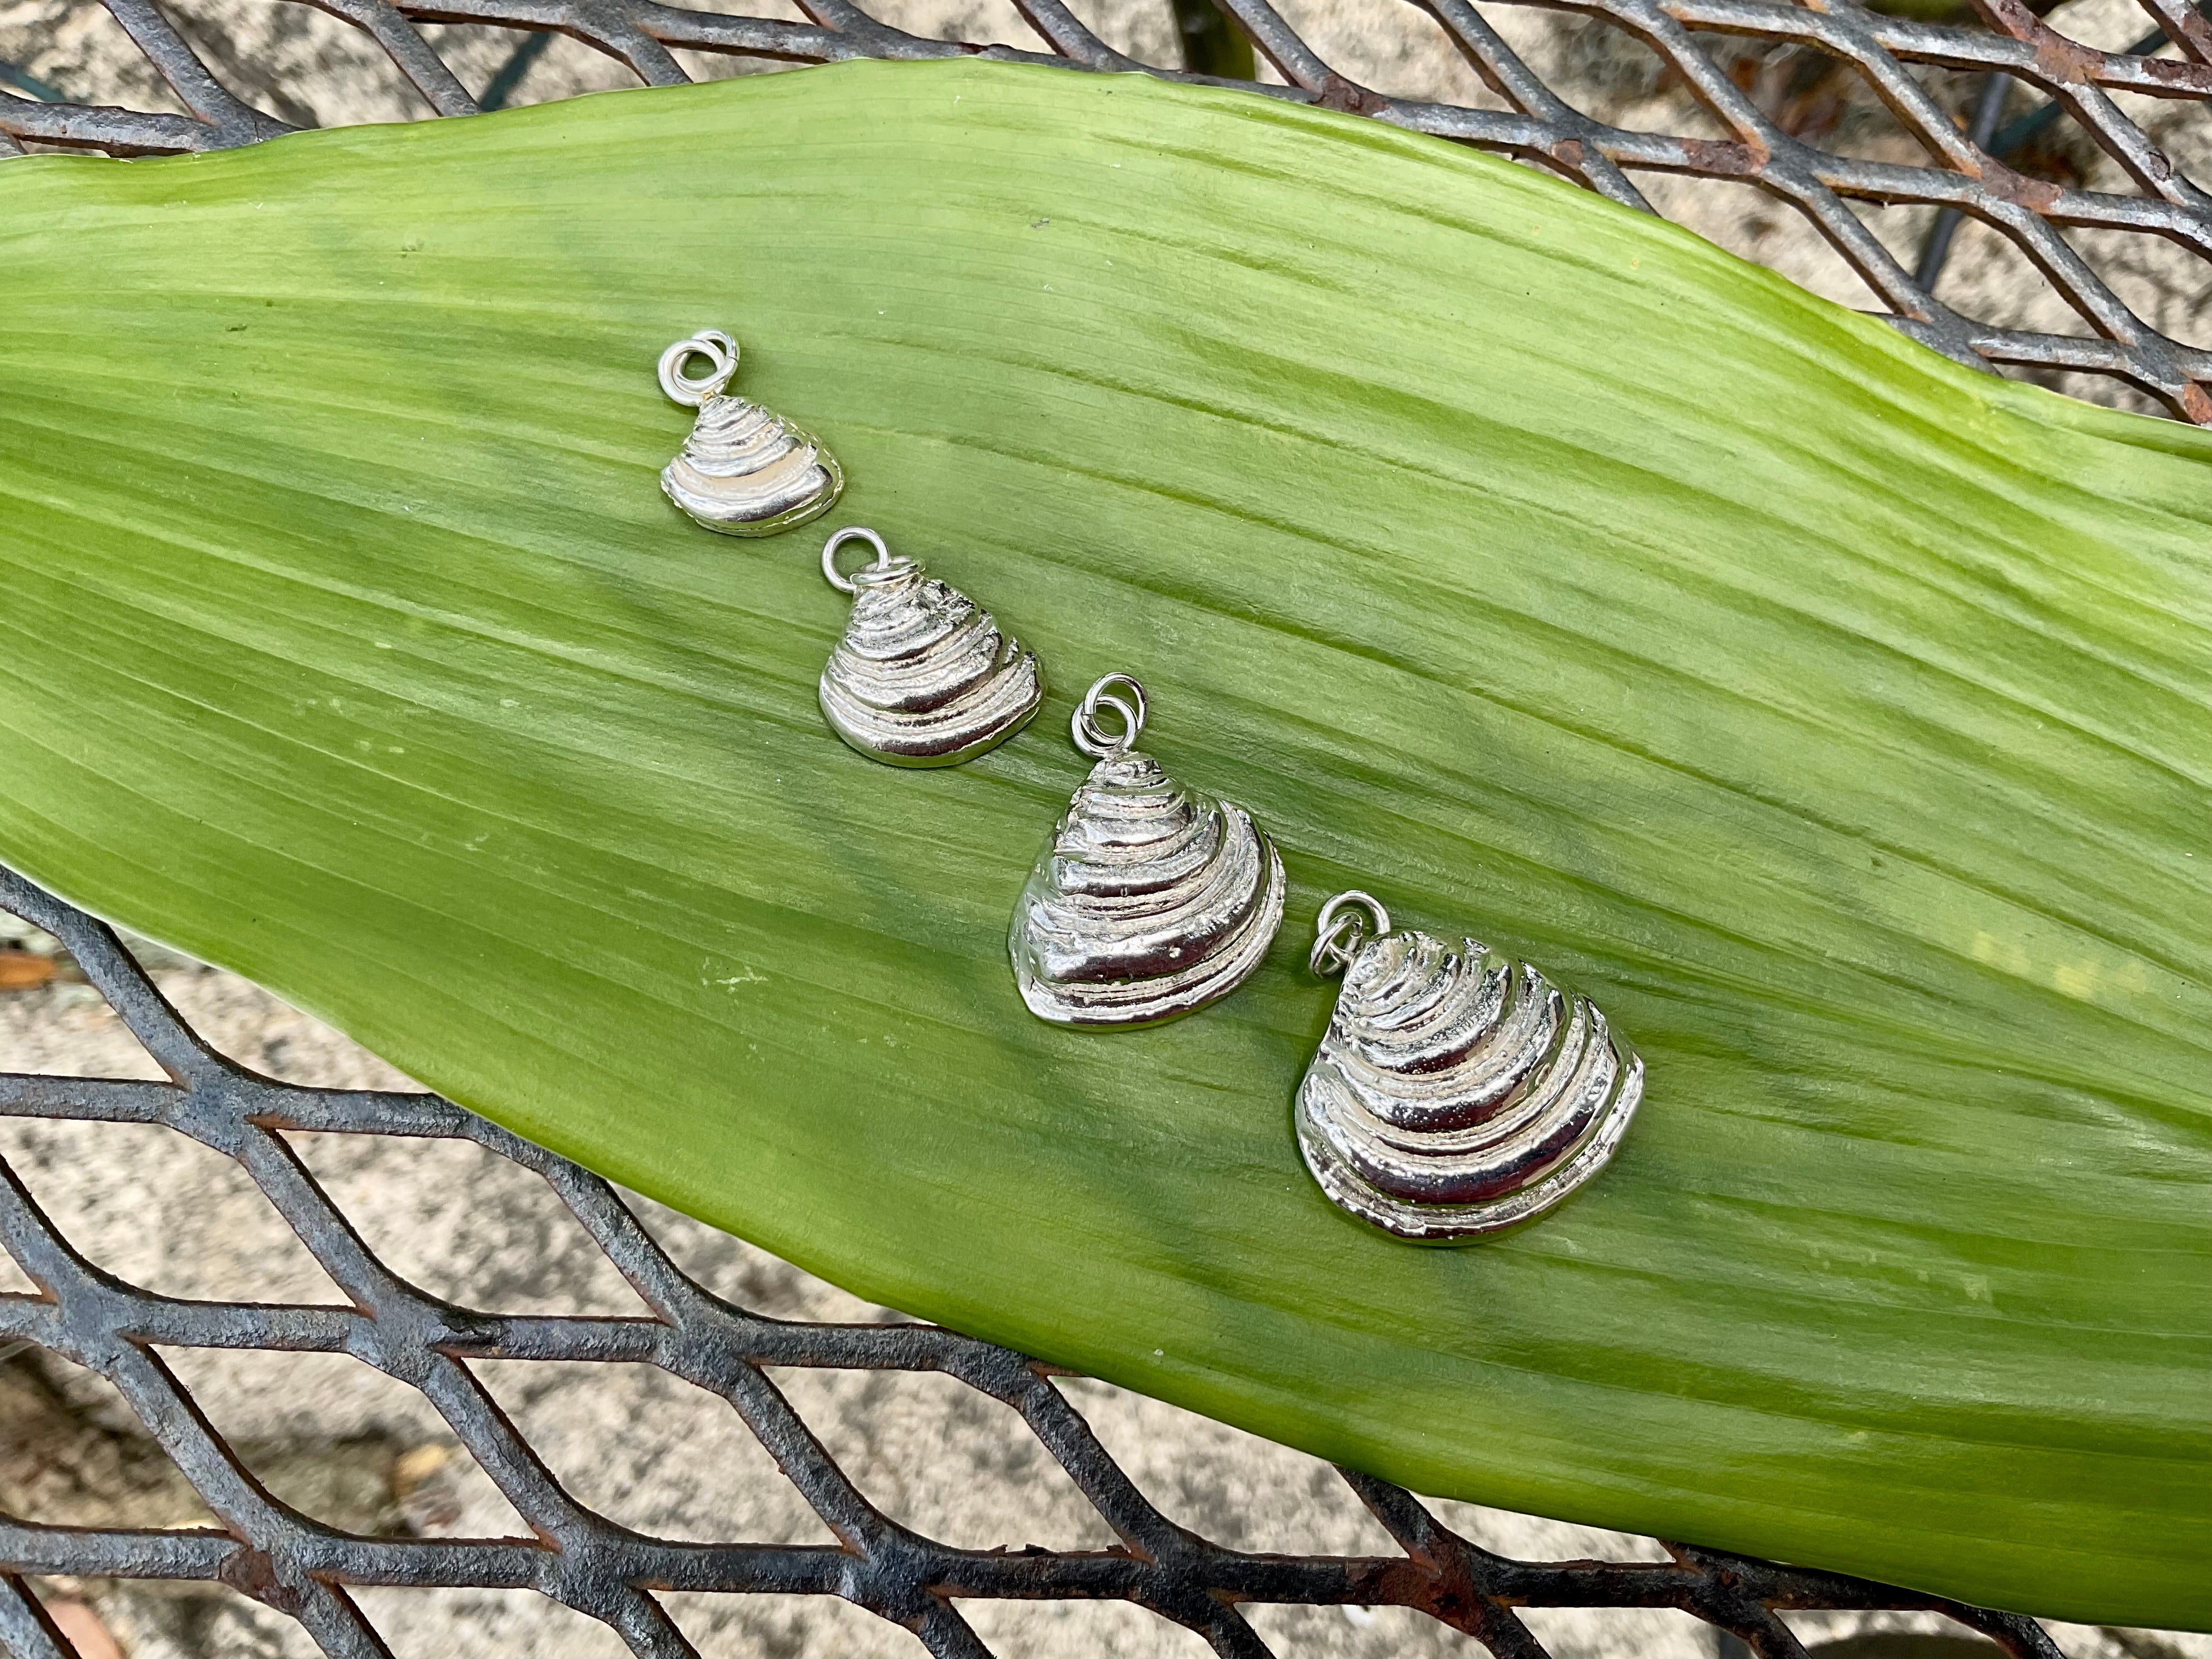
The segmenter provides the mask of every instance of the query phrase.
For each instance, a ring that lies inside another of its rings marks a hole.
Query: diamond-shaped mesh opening
[[[527,1535],[530,1528],[420,1393],[343,1354],[169,1348],[159,1356],[244,1470],[271,1497],[325,1526],[356,1534],[392,1537],[429,1534],[510,1537]],[[219,1475],[208,1496],[224,1506],[228,1475]]]
[[[1304,41],[1338,74],[1363,87],[1392,97],[1493,108],[1507,107],[1505,100],[1491,91],[1433,15],[1406,0],[1371,0],[1370,4],[1344,4],[1341,0],[1277,0],[1276,10]],[[1393,27],[1376,28],[1376,13],[1386,10]]]
[[[94,1264],[158,1294],[191,1299],[342,1304],[345,1298],[249,1176],[229,1159],[159,1124],[0,1121],[0,1154],[64,1239]]]
[[[712,1293],[767,1318],[848,1324],[872,1324],[895,1322],[900,1316],[830,1285],[754,1246],[648,1199],[625,1194],[624,1198],[650,1235],[678,1267]]]
[[[59,976],[46,984],[0,994],[0,1068],[27,1073],[154,1080],[162,1078],[161,1070],[127,1026],[74,969],[64,953],[54,961]],[[9,1135],[0,1135],[0,1157],[10,1156],[27,1132],[10,1127]]]
[[[1186,33],[1201,28],[1212,28],[1226,39],[1235,32],[1209,0],[1183,0],[1170,4],[1120,3],[1084,9],[1081,19],[1108,47],[1140,63],[1168,68],[1193,68]]]
[[[696,82],[728,79],[744,75],[770,72],[789,68],[788,64],[764,56],[741,56],[707,52],[679,48],[671,54],[687,76]]]
[[[1712,62],[1694,34],[1680,31],[1680,55],[1670,58],[1654,46],[1652,37],[1609,21],[1583,29],[1562,46],[1578,72],[1559,91],[1571,108],[1629,131],[1713,142],[1731,142],[1739,136],[1714,105],[1714,99],[1735,90],[1726,69]]]
[[[307,1087],[402,1090],[413,1086],[399,1072],[362,1050],[328,1026],[246,981],[202,969],[179,958],[169,969],[154,969],[163,991],[197,1033],[218,1052],[258,1074]]]
[[[43,1613],[58,1635],[88,1659],[122,1659],[122,1650],[114,1635],[91,1605],[73,1591],[73,1587],[52,1583],[31,1585],[32,1591],[43,1604]]]
[[[488,1537],[519,1532],[518,1516],[481,1466],[459,1442],[442,1432],[437,1437],[398,1447],[387,1470],[392,1498],[398,1509],[401,1528],[409,1535],[424,1538]]]
[[[384,1438],[374,1437],[303,1444],[238,1447],[240,1461],[270,1496],[305,1516],[340,1530],[368,1535],[397,1536],[409,1530],[392,1481],[392,1448]]]
[[[1405,1607],[1348,1605],[1332,1607],[1269,1606],[1251,1610],[1250,1624],[1276,1652],[1288,1654],[1327,1654],[1334,1659],[1484,1659],[1486,1651],[1476,1638],[1439,1625]],[[1555,1650],[1564,1654],[1577,1651],[1571,1644]]]
[[[509,1419],[572,1498],[615,1522],[653,1537],[703,1542],[736,1536],[767,1543],[834,1546],[835,1537],[727,1401],[649,1365],[477,1360],[471,1366]]]
[[[20,948],[11,944],[0,946],[0,994],[17,994],[42,989],[54,982],[58,966],[52,957],[33,951]]]
[[[583,58],[567,51],[549,63],[549,55],[563,44],[562,37],[552,33],[460,24],[425,26],[420,30],[427,44],[468,94],[489,107],[547,101],[610,85],[635,83],[600,54],[586,48]],[[434,113],[419,100],[410,115]],[[492,96],[495,83],[502,87],[500,97]]]
[[[704,1659],[922,1659],[927,1650],[911,1632],[833,1597],[767,1594],[738,1596],[678,1592],[662,1598],[669,1615]],[[1133,1656],[1147,1655],[1148,1649],[1141,1645],[1126,1650]]]
[[[619,56],[598,49],[565,33],[455,25],[447,36],[454,44],[439,48],[464,88],[489,107],[499,107],[554,100],[587,93],[636,86],[641,78]]]
[[[2064,232],[2068,241],[2128,308],[2156,330],[2185,344],[2212,350],[2212,265],[2166,238],[2141,232],[2074,228]]]
[[[1928,252],[1930,237],[1941,216],[1941,210],[1917,205],[1892,206],[1861,200],[1846,201],[1844,206],[1904,272],[1916,272]]]
[[[991,1651],[1009,1659],[1056,1659],[1071,1652],[1146,1656],[1146,1659],[1205,1659],[1212,1650],[1203,1635],[1128,1604],[1093,1601],[1045,1601],[1023,1603],[964,1601],[955,1605]],[[1429,1622],[1410,1615],[1415,1625]]]
[[[367,1589],[353,1594],[368,1623],[400,1659],[625,1659],[636,1651],[613,1629],[526,1589],[435,1593],[430,1597],[404,1590]],[[707,1659],[721,1659],[713,1650],[706,1650]]]
[[[1927,137],[1905,125],[1856,64],[1810,46],[1759,49],[1734,38],[1699,33],[1692,36],[1773,125],[1790,137],[1832,154],[1906,166],[1942,164],[1942,154]],[[1907,74],[1893,75],[1893,95],[1926,102],[1925,114],[1938,125],[1946,124],[1946,116]]]
[[[1978,100],[1990,76],[1984,71],[1955,70],[1936,64],[1905,65],[1908,73],[1956,131],[1966,132],[1972,125]],[[2014,112],[2043,95],[2031,85],[2009,76],[2001,76],[2002,100],[1996,118],[2000,121],[2006,112]]]
[[[0,1363],[0,1515],[51,1527],[111,1527],[125,1524],[159,1529],[207,1528],[217,1522],[184,1475],[151,1438],[114,1386],[98,1373],[46,1351],[27,1347]]]
[[[1784,1620],[1808,1648],[1823,1659],[1994,1659],[1996,1644],[1934,1617],[1912,1614],[1795,1613]]]
[[[2178,173],[2201,190],[2212,181],[2212,125],[2203,118],[2203,106],[2186,100],[2150,96],[2113,89],[2107,94],[2118,113],[2141,129],[2167,158]],[[2106,159],[2101,164],[2116,188],[2140,189],[2117,165]],[[2206,18],[2207,37],[2212,37],[2212,15]],[[2160,55],[2170,58],[2175,55],[2170,50]]]
[[[1317,1548],[1348,1557],[1389,1551],[1390,1534],[1328,1463],[1223,1424],[1178,1422],[1180,1413],[1146,1396],[1089,1379],[1070,1377],[1057,1384],[1143,1495],[1176,1522],[1255,1553]],[[1185,1450],[1194,1443],[1204,1455],[1194,1457]]]
[[[1589,1526],[1452,1500],[1427,1498],[1423,1501],[1455,1532],[1479,1546],[1503,1553],[1534,1552],[1548,1559],[1603,1559],[1662,1564],[1671,1559],[1665,1547],[1656,1540]]]
[[[52,936],[0,914],[0,963],[16,969],[12,982],[0,991],[0,1069],[55,1076],[104,1076],[123,1079],[158,1079],[164,1074],[143,1046],[90,986],[70,956]],[[0,1157],[21,1141],[21,1131],[15,1140],[0,1132]]]
[[[0,59],[32,76],[37,85],[0,84],[0,91],[45,99],[126,101],[134,109],[185,116],[189,112],[122,27],[104,8],[79,6],[68,0],[45,0],[26,18],[11,13],[0,40]]]
[[[1960,223],[1953,242],[1951,255],[1936,292],[1960,314],[2002,326],[2088,338],[2097,332],[2089,320],[2056,290],[2035,282],[2041,268],[2008,232],[1972,218]]]
[[[2008,98],[2003,118],[1992,134],[1990,152],[2025,178],[2068,189],[2092,189],[2126,198],[2145,197],[2138,179],[2098,143],[2095,132],[2040,88]]]
[[[316,8],[288,3],[288,0],[176,0],[164,8],[185,40],[222,83],[257,108],[295,126],[326,125],[349,120],[407,121],[429,112],[391,60],[367,33]]]
[[[296,1133],[284,1138],[349,1222],[386,1265],[420,1290],[465,1307],[495,1307],[544,1315],[644,1318],[648,1311],[574,1216],[538,1177],[478,1146],[461,1141],[403,1142],[337,1134]]]
[[[1031,52],[1049,51],[1048,44],[1024,19],[1011,0],[884,0],[872,14],[884,22],[927,39],[1006,46]]]
[[[1648,1653],[1692,1650],[1711,1638],[1688,1615],[1670,1608],[1603,1609],[1531,1609],[1523,1619],[1548,1646],[1586,1649],[1598,1642],[1609,1650],[1623,1649]],[[1715,1644],[1725,1656],[1732,1650],[1725,1640]]]
[[[1009,1407],[942,1375],[783,1369],[772,1373],[772,1381],[833,1458],[846,1468],[868,1471],[856,1481],[867,1502],[896,1523],[963,1548],[1045,1547],[1060,1550],[1111,1549],[1116,1539],[1078,1487]]]
[[[74,1579],[32,1580],[65,1638],[83,1659],[179,1659],[179,1656],[220,1654],[231,1659],[314,1659],[318,1650],[306,1632],[287,1618],[223,1587],[88,1583]]]
[[[2125,52],[2160,21],[2153,11],[2134,0],[2069,0],[2045,14],[2047,21],[2075,40],[2105,52]]]
[[[1687,1614],[1666,1607],[1633,1609],[1530,1608],[1522,1613],[1523,1620],[1546,1645],[1557,1650],[1595,1645],[1600,1641],[1610,1650],[1648,1652],[1680,1651],[1697,1637],[1696,1622]]]

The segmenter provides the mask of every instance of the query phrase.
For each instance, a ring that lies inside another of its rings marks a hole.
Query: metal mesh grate
[[[2048,0],[1972,0],[1987,27],[1955,27],[1872,11],[1848,0],[1801,6],[1761,0],[1498,0],[1592,18],[1644,43],[1720,137],[1646,131],[1593,118],[1570,103],[1471,0],[1417,0],[1504,108],[1393,96],[1352,80],[1325,59],[1267,0],[1218,0],[1237,33],[1201,0],[1176,0],[1182,63],[1245,72],[1255,45],[1284,85],[1140,63],[1109,45],[1060,0],[1012,0],[1049,53],[948,42],[894,28],[848,0],[800,0],[807,22],[679,9],[647,0],[302,0],[372,36],[429,111],[450,116],[481,106],[416,22],[538,31],[486,85],[483,103],[505,102],[550,31],[587,44],[650,84],[686,81],[678,51],[805,63],[864,57],[920,59],[963,54],[1212,80],[1352,112],[1505,153],[1547,167],[1632,208],[1653,206],[1632,175],[1662,174],[1753,185],[1796,210],[1866,284],[1888,321],[1954,359],[2045,375],[2064,370],[2118,379],[2184,419],[2212,425],[2212,351],[2163,333],[2115,289],[2116,267],[2142,268],[2141,257],[2112,252],[2114,233],[2160,238],[2170,309],[2191,320],[2212,281],[2212,201],[2177,162],[2172,122],[2146,112],[2212,99],[2212,23],[2191,0],[2138,0],[2152,27],[2126,52],[2103,51],[2058,33],[2039,16]],[[228,89],[155,0],[100,0],[166,82],[184,114],[71,103],[33,76],[1,70],[0,148],[24,142],[136,154],[238,146],[289,129]],[[2085,331],[2002,325],[1963,313],[1935,293],[1963,216],[2004,238]],[[1808,64],[1844,72],[1886,107],[1918,162],[1851,156],[1737,54],[1747,45],[1790,58],[1796,80]],[[2062,126],[2094,149],[2085,165],[2052,169],[2032,159]],[[1897,208],[1916,210],[1917,254],[1876,224]]]
[[[1225,1548],[1171,1521],[1138,1492],[1040,1363],[933,1326],[806,1324],[763,1318],[713,1294],[678,1268],[606,1182],[435,1096],[310,1089],[271,1082],[224,1059],[189,1028],[106,927],[0,868],[0,907],[57,937],[172,1082],[0,1074],[0,1115],[167,1126],[237,1163],[353,1304],[351,1308],[175,1300],[135,1286],[95,1267],[62,1236],[11,1169],[0,1160],[0,1240],[40,1292],[0,1295],[0,1347],[27,1341],[96,1373],[112,1385],[226,1529],[86,1530],[0,1518],[0,1650],[21,1659],[64,1659],[73,1653],[24,1581],[26,1575],[183,1580],[224,1584],[297,1620],[327,1655],[368,1659],[389,1651],[347,1593],[349,1586],[532,1589],[611,1627],[635,1655],[685,1659],[696,1651],[654,1596],[657,1590],[836,1595],[912,1631],[932,1654],[964,1659],[990,1652],[953,1603],[963,1598],[1124,1600],[1200,1634],[1218,1655],[1257,1659],[1272,1652],[1238,1609],[1247,1603],[1406,1607],[1475,1637],[1499,1659],[1545,1659],[1518,1607],[1677,1607],[1745,1642],[1763,1659],[1804,1659],[1778,1609],[1912,1609],[1938,1612],[1992,1639],[2015,1659],[2064,1659],[2037,1622],[1862,1581],[1675,1545],[1672,1562],[1525,1564],[1490,1553],[1452,1532],[1407,1492],[1348,1469],[1342,1476],[1404,1552],[1387,1559],[1261,1554]],[[337,1531],[278,1500],[258,1483],[155,1350],[164,1347],[348,1354],[423,1395],[537,1535],[487,1540],[363,1537]],[[726,1401],[837,1540],[818,1545],[674,1541],[639,1534],[592,1510],[565,1491],[470,1368],[471,1359],[649,1364]],[[455,1306],[411,1285],[374,1255],[286,1141],[284,1131],[469,1140],[543,1177],[651,1311],[639,1318],[507,1315]],[[1013,1409],[1120,1541],[1100,1551],[956,1549],[900,1525],[867,1502],[766,1375],[772,1367],[943,1373]]]

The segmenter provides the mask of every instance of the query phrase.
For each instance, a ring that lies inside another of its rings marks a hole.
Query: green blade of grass
[[[1662,223],[1445,143],[1238,94],[973,62],[822,70],[149,162],[42,156],[0,167],[0,857],[100,912],[269,984],[470,1107],[858,1291],[1431,1492],[1778,1556],[2083,1621],[2212,1626],[2212,438],[1973,374]],[[1357,884],[1408,926],[1474,932],[1589,989],[1650,1061],[1647,1103],[1618,1160],[1587,1194],[1533,1229],[1457,1252],[1399,1247],[1331,1210],[1298,1164],[1289,1103],[1334,990],[1302,968],[1318,898]],[[871,766],[821,725],[813,680],[844,619],[805,533],[737,546],[676,516],[654,479],[686,428],[650,374],[665,343],[713,323],[744,342],[740,388],[826,438],[852,480],[838,520],[874,525],[1040,650],[1060,695],[1026,735],[975,765],[927,775]],[[1293,883],[1286,933],[1250,986],[1203,1018],[1117,1036],[1045,1028],[1015,998],[1002,939],[1024,874],[1085,763],[1063,741],[1069,691],[1110,668],[1140,675],[1155,709],[1146,746],[1188,783],[1242,801],[1279,838]]]

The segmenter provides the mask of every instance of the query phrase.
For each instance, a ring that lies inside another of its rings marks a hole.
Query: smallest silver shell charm
[[[842,493],[843,476],[836,459],[813,437],[767,410],[726,391],[737,369],[740,349],[729,333],[711,328],[668,347],[658,363],[659,383],[672,401],[699,410],[692,432],[678,456],[661,471],[662,488],[670,499],[699,525],[721,533],[750,537],[769,536],[805,523],[827,510]],[[706,360],[708,373],[694,377],[684,372],[695,357]]]
[[[1196,1011],[1229,994],[1258,967],[1280,925],[1285,884],[1283,864],[1270,839],[1238,805],[1183,788],[1133,746],[1145,725],[1146,704],[1142,686],[1127,675],[1110,674],[1093,684],[1071,721],[1076,746],[1097,762],[1071,801],[1019,897],[1009,936],[1010,954],[1020,993],[1033,1014],[1060,1024],[1124,1027],[1155,1024]],[[1110,732],[1100,721],[1109,712],[1120,725]]]
[[[919,561],[890,555],[882,538],[872,530],[848,526],[829,538],[821,559],[826,580],[854,599],[847,628],[819,678],[819,703],[831,727],[852,747],[874,759],[908,768],[952,766],[982,754],[1020,731],[1038,711],[1045,689],[1038,658],[999,630],[991,615],[959,591],[926,575]],[[857,539],[874,549],[876,559],[846,576],[835,562],[840,548]]]
[[[1394,933],[1383,907],[1367,894],[1349,890],[1322,906],[1310,965],[1319,974],[1346,973],[1331,1024],[1299,1087],[1294,1119],[1302,1154],[1313,1177],[1338,1207],[1401,1238],[1426,1243],[1462,1243],[1539,1217],[1589,1182],[1613,1155],[1643,1096],[1644,1062],[1586,998],[1551,985],[1534,968],[1496,956],[1473,938],[1449,944],[1415,930]]]

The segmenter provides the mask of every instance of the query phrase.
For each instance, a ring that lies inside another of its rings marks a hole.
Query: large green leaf
[[[846,67],[171,161],[29,160],[0,168],[0,856],[97,909],[269,983],[471,1107],[860,1291],[1431,1491],[1772,1553],[2075,1619],[2212,1626],[2212,991],[2211,440],[1976,375],[1660,223],[1449,144],[1247,95],[966,62]],[[1650,1059],[1648,1103],[1618,1162],[1587,1195],[1531,1231],[1459,1252],[1397,1246],[1332,1211],[1297,1161],[1288,1102],[1333,995],[1301,965],[1317,896],[1356,881],[1413,926],[1476,930],[1592,989]],[[930,775],[872,766],[823,728],[812,684],[844,616],[805,535],[733,544],[678,518],[653,477],[686,428],[649,373],[661,344],[710,321],[745,341],[743,388],[832,439],[854,480],[841,517],[878,526],[1039,647],[1061,690],[1032,732],[974,766]],[[1154,692],[1153,751],[1188,781],[1243,801],[1279,836],[1295,884],[1286,935],[1250,987],[1206,1016],[1137,1034],[1069,1033],[1023,1013],[1003,954],[1009,907],[1084,762],[1064,741],[1067,690],[1118,667]]]

